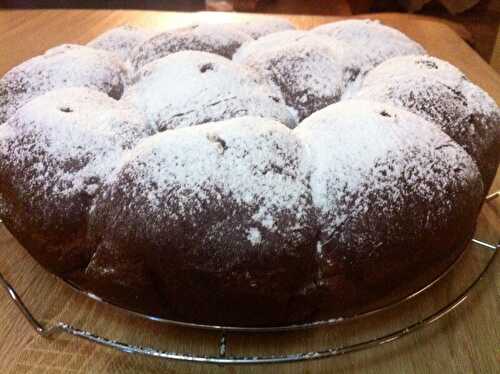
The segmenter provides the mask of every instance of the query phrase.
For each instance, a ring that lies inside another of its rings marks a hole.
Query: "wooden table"
[[[47,340],[36,335],[4,293],[0,291],[0,373],[79,373],[194,372],[198,373],[213,372],[261,372],[272,373],[280,369],[288,372],[327,373],[334,371],[344,373],[360,372],[377,373],[495,373],[500,365],[500,275],[498,260],[475,295],[458,309],[431,327],[389,345],[329,360],[281,366],[256,367],[204,366],[166,361],[128,355],[62,335]],[[44,271],[25,252],[6,230],[0,228],[0,270],[15,286],[37,317],[46,322],[65,321],[115,339],[143,345],[151,345],[166,350],[191,351],[215,355],[218,349],[219,334],[164,326],[134,317],[108,306],[99,304],[78,294]],[[241,14],[186,14],[127,11],[0,11],[0,75],[18,63],[51,47],[64,42],[84,43],[109,28],[126,23],[161,28],[185,24],[195,19],[216,22],[257,17]],[[337,327],[300,332],[276,334],[261,337],[229,336],[229,354],[243,354],[245,350],[258,354],[314,350],[343,344],[392,330],[446,302],[481,266],[489,256],[488,251],[470,247],[463,261],[440,286],[402,307],[379,316]],[[453,63],[500,102],[500,77],[446,25],[408,15],[384,14],[375,16],[387,24],[398,28],[425,46],[430,53]],[[479,222],[478,236],[491,241],[500,239],[500,200],[485,206]],[[292,16],[291,20],[299,27],[306,28],[333,21],[336,17]],[[494,189],[500,189],[500,175],[497,176]]]

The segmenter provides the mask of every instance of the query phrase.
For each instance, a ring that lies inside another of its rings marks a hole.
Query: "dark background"
[[[192,11],[205,9],[205,0],[148,0],[144,1],[132,0],[84,0],[86,1],[77,0],[0,0],[0,7],[5,8],[78,8],[129,9],[140,9],[163,10]]]

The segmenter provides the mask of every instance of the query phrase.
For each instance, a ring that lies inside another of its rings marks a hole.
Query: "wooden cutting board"
[[[259,372],[272,373],[281,370],[288,372],[327,373],[335,372],[400,373],[498,373],[500,365],[500,271],[498,260],[477,292],[463,305],[435,325],[389,345],[328,360],[305,363],[263,367],[203,366],[128,355],[63,335],[48,339],[37,336],[4,293],[0,291],[0,373],[174,373],[178,372],[213,373]],[[0,270],[16,288],[37,317],[47,323],[62,321],[91,330],[104,336],[141,345],[149,345],[170,351],[217,354],[220,335],[211,333],[165,326],[133,317],[112,307],[100,304],[74,292],[35,263],[5,229],[0,228]],[[181,25],[198,20],[216,22],[254,18],[259,15],[205,13],[195,14],[134,11],[0,11],[0,76],[17,64],[53,46],[63,43],[84,43],[111,27],[126,24],[163,28]],[[261,337],[245,336],[228,336],[228,354],[263,354],[317,350],[345,344],[393,330],[442,305],[481,268],[491,253],[471,246],[464,259],[443,283],[423,296],[397,309],[379,316],[341,326],[300,332],[274,334]],[[369,16],[399,29],[422,44],[431,54],[449,61],[461,69],[475,82],[500,102],[500,78],[456,33],[440,22],[409,15],[385,14]],[[500,200],[484,206],[479,222],[478,237],[494,242],[500,240]],[[303,16],[289,16],[299,28],[308,28],[339,19],[335,17]],[[492,191],[500,189],[500,176],[498,174]]]

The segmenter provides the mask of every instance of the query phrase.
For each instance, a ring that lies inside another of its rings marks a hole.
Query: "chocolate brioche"
[[[158,33],[129,27],[109,31],[86,46],[60,46],[13,68],[0,81],[0,216],[9,230],[43,267],[85,290],[130,309],[182,321],[228,325],[269,326],[358,313],[400,292],[408,293],[446,269],[462,253],[474,231],[481,204],[499,166],[500,112],[496,102],[449,63],[425,55],[424,48],[397,31],[372,21],[341,21],[308,31],[296,31],[288,22],[273,19],[254,24],[202,25]]]

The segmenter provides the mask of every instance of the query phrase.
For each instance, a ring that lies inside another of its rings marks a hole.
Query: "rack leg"
[[[496,192],[489,194],[491,195],[486,196],[485,200],[488,202],[497,198],[500,197],[500,191],[496,191]]]
[[[225,357],[226,353],[227,345],[227,339],[225,331],[224,333],[223,331],[219,342],[219,356],[221,357]]]

